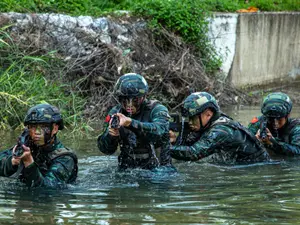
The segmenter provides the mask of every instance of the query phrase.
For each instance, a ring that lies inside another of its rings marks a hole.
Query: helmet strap
[[[199,117],[200,125],[200,130],[203,130],[204,129],[201,116],[201,112],[198,117]]]
[[[201,119],[201,114],[205,112],[205,109],[203,112],[199,114],[200,127],[200,131],[202,131],[210,125],[212,121],[216,120],[214,119],[217,114],[219,115],[218,113],[213,110],[210,110],[214,113],[213,114],[205,126],[203,126],[202,117]]]
[[[211,120],[211,118],[205,126],[203,126],[203,124],[202,120],[201,115],[203,113],[199,114],[199,117],[200,127],[199,131],[203,131],[205,128],[209,126]]]
[[[145,96],[141,97],[139,99],[138,105],[136,109],[137,109],[137,113],[136,111],[137,115],[141,110],[142,105],[145,99]]]

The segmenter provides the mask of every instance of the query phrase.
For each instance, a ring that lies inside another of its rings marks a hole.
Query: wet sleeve
[[[5,150],[0,153],[0,176],[3,176],[8,177],[17,172],[18,166],[13,166],[12,163],[12,149],[7,149],[9,150]]]
[[[150,117],[150,121],[152,122],[143,122],[136,120],[132,119],[131,126],[132,127],[138,130],[145,132],[146,134],[150,134],[156,136],[161,136],[164,134],[169,132],[169,121],[170,115],[169,117],[168,109],[164,106],[160,104],[157,104],[151,112]]]
[[[114,153],[115,153],[116,149],[117,151],[119,137],[111,136],[108,131],[109,131],[109,124],[108,123],[104,124],[104,129],[102,133],[103,134],[100,134],[97,141],[99,150],[103,153],[106,154],[110,155]]]
[[[114,109],[112,109],[109,113],[107,117],[104,122],[103,129],[102,133],[99,136],[97,140],[98,149],[103,153],[106,154],[110,155],[114,153],[117,149],[119,141],[119,137],[111,136],[109,133],[109,118],[114,114],[118,112]]]
[[[275,152],[279,154],[288,155],[292,156],[295,155],[300,155],[300,125],[296,125],[298,126],[294,127],[290,134],[289,139],[290,139],[290,143],[283,142],[278,140],[277,138],[273,138],[270,140],[272,143],[272,145],[267,147],[269,148]]]
[[[201,137],[196,142],[189,146],[183,145],[176,146],[171,146],[171,154],[172,158],[180,160],[189,161],[196,161],[200,159],[204,158],[216,152],[216,150],[220,148],[220,146],[226,146],[227,144],[228,143],[232,141],[232,132],[224,127],[224,129],[215,127],[217,128],[212,128],[209,132],[205,134]]]
[[[169,140],[166,140],[165,144],[164,142],[161,148],[160,157],[160,162],[162,166],[168,166],[172,164],[171,151],[170,144]]]
[[[49,188],[58,189],[65,188],[68,181],[71,177],[75,166],[75,163],[73,158],[69,156],[61,156],[56,159],[51,162],[53,162],[52,164],[45,175],[43,175],[39,169],[39,167],[34,163],[25,168],[24,167],[23,173],[25,184],[29,187],[45,187]]]

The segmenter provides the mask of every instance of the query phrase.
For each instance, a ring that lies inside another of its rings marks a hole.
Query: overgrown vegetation
[[[47,12],[60,13],[64,13],[72,15],[90,15],[97,16],[116,10],[131,10],[137,6],[137,5],[156,4],[162,5],[171,3],[180,4],[181,1],[147,0],[71,0],[2,0],[0,3],[0,8],[1,12],[8,12],[12,11],[26,13],[43,13]],[[195,6],[201,6],[194,9],[203,9],[209,11],[229,12],[233,12],[241,8],[256,7],[263,11],[300,11],[300,5],[298,0],[196,0],[192,1]]]
[[[60,108],[66,123],[72,127],[73,132],[77,132],[83,128],[87,128],[86,124],[80,124],[82,111],[84,106],[85,99],[77,94],[70,85],[64,83],[61,79],[60,74],[64,64],[54,56],[55,52],[45,52],[38,49],[34,49],[33,46],[27,45],[9,35],[6,31],[7,27],[0,30],[0,62],[1,66],[0,73],[0,119],[0,127],[14,129],[18,127],[22,124],[26,111],[35,104],[46,102],[54,105]]]
[[[35,23],[29,32],[25,35],[28,39],[24,41],[15,36],[11,36],[6,32],[6,28],[0,29],[0,61],[1,65],[0,74],[0,104],[4,107],[0,108],[0,128],[15,128],[20,125],[28,108],[45,100],[49,103],[57,106],[62,110],[66,123],[72,126],[76,131],[90,128],[82,119],[84,115],[89,119],[102,118],[113,99],[110,90],[120,73],[132,72],[135,65],[141,65],[137,72],[146,76],[152,89],[151,95],[162,101],[171,109],[176,108],[186,95],[187,89],[197,86],[199,90],[209,90],[220,99],[228,93],[241,96],[242,95],[213,76],[222,62],[207,38],[208,23],[206,18],[211,11],[233,12],[239,9],[253,6],[262,11],[300,11],[300,3],[296,0],[149,0],[19,0],[1,0],[0,5],[1,12],[41,13],[62,13],[75,16],[82,15],[101,16],[119,10],[130,10],[132,16],[142,17],[148,20],[153,32],[140,34],[138,39],[131,46],[134,51],[129,50],[129,54],[124,54],[107,45],[91,40],[94,44],[93,52],[88,56],[74,55],[64,62],[60,51],[64,47],[49,39],[48,51],[38,46],[43,40],[30,40],[43,32]]]
[[[158,0],[154,1],[147,1],[135,5],[133,9],[136,14],[145,18],[149,18],[150,27],[159,28],[164,28],[178,36],[182,37],[184,41],[194,49],[194,55],[201,59],[205,67],[205,70],[208,74],[211,73],[220,67],[221,61],[207,37],[208,29],[208,22],[207,18],[209,13],[201,8],[200,1],[191,0],[171,1],[165,1]]]

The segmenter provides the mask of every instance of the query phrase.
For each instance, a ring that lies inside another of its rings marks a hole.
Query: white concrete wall
[[[269,84],[273,82],[280,82],[287,81],[291,82],[296,79],[300,79],[300,13],[292,13],[266,13],[232,14],[215,14],[215,16],[211,21],[210,27],[212,40],[216,47],[220,52],[221,56],[225,59],[221,68],[235,86],[240,87],[250,86],[260,84]],[[217,34],[214,37],[212,34]],[[217,36],[217,39],[212,38]]]
[[[218,54],[222,57],[223,63],[221,69],[224,73],[224,74],[228,75],[232,64],[235,53],[236,39],[236,28],[238,20],[238,14],[228,13],[230,14],[215,14],[213,18],[210,19],[209,28],[209,37],[216,49]]]

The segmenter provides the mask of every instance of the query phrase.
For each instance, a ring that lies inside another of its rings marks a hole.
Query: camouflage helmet
[[[291,111],[292,107],[292,102],[288,95],[285,94],[281,92],[276,92],[268,95],[264,98],[261,110],[262,114],[267,117],[274,117],[279,118],[287,116]]]
[[[140,97],[145,96],[148,91],[148,85],[146,80],[141,75],[134,73],[130,73],[123,75],[118,79],[114,88],[114,92],[116,96],[121,97]]]
[[[195,92],[188,96],[184,101],[184,102],[182,110],[182,116],[186,117],[190,117],[201,113],[208,108],[212,108],[213,109],[217,112],[221,111],[220,110],[219,106],[215,98],[210,94],[206,92]]]
[[[63,120],[61,115],[57,107],[53,106],[49,104],[39,104],[29,109],[27,113],[24,121],[24,125],[44,123],[49,124],[55,123],[60,126],[59,127],[58,129],[61,130],[64,128]]]

